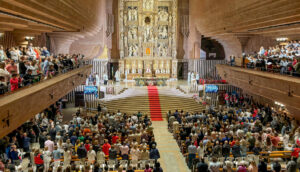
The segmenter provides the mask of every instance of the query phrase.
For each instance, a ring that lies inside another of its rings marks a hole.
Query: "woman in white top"
[[[10,73],[9,72],[5,70],[5,63],[1,62],[0,65],[0,76],[4,77],[5,78],[5,82],[9,81]]]
[[[69,165],[70,167],[71,160],[72,158],[72,154],[70,150],[66,148],[65,147],[63,155],[64,157],[64,169],[66,169]]]
[[[87,152],[87,156],[89,164],[94,164],[94,163],[96,159],[96,155],[95,151],[94,151],[92,146],[90,146],[90,150]]]
[[[48,149],[48,147],[45,147],[43,153],[44,167],[45,171],[49,171],[48,170],[50,166],[51,158],[51,153]]]
[[[38,68],[38,67],[36,63],[36,61],[32,61],[31,63],[27,68],[27,69],[31,69],[33,77],[34,75],[35,77],[38,73],[37,74]]]
[[[139,160],[140,152],[136,145],[130,150],[131,158],[133,160]]]
[[[12,59],[16,61],[20,60],[19,59],[20,54],[17,48],[13,48],[11,52],[10,50],[11,58]]]
[[[105,156],[104,152],[100,149],[97,153],[97,162],[99,163],[101,161],[105,161]]]
[[[0,45],[0,61],[5,61],[3,60],[7,59],[6,53],[5,53],[2,45]]]
[[[202,142],[200,142],[198,147],[197,150],[198,155],[200,159],[204,157],[204,149],[205,149]]]

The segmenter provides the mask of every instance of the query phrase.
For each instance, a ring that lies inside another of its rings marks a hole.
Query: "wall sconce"
[[[4,36],[4,33],[0,33],[0,37]]]
[[[32,41],[34,38],[35,37],[27,36],[25,38],[26,41]]]

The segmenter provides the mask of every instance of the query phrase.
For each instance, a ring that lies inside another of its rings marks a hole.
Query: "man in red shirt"
[[[105,139],[105,142],[102,147],[102,151],[103,151],[105,155],[109,155],[109,150],[111,147],[111,145],[107,142],[109,141]]]
[[[115,132],[114,135],[112,137],[112,144],[118,143],[116,142],[120,139],[119,138],[116,134]]]
[[[294,157],[298,158],[299,156],[300,149],[298,145],[297,144],[295,148],[293,148],[291,155],[293,157]]]
[[[271,141],[274,147],[277,147],[280,140],[279,136],[278,138],[278,133],[274,133],[276,134],[271,138]]]

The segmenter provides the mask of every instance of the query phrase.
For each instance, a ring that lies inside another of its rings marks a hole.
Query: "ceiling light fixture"
[[[26,41],[32,41],[34,38],[35,37],[27,36],[25,38]]]
[[[285,37],[281,37],[283,38],[276,38],[276,41],[281,42],[287,41],[289,39]]]

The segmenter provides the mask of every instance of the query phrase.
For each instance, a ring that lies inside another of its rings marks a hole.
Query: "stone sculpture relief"
[[[143,4],[143,8],[147,10],[149,10],[153,9],[154,1],[152,0],[144,0]]]

